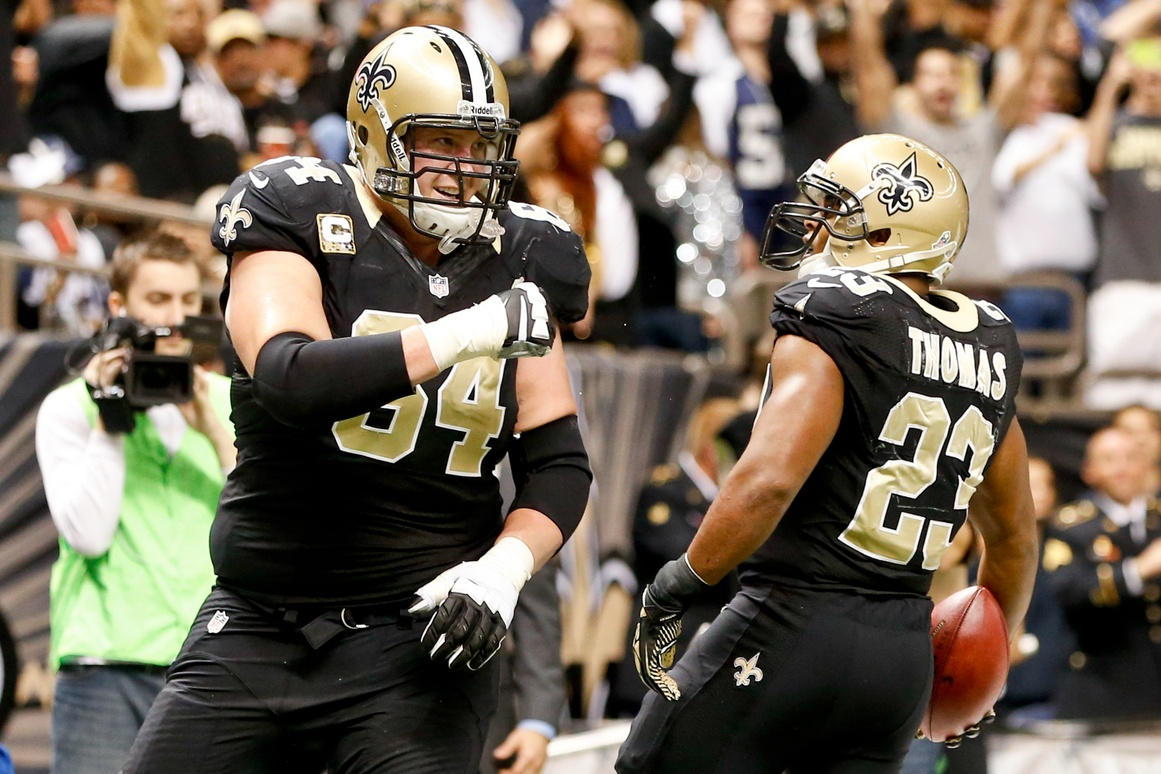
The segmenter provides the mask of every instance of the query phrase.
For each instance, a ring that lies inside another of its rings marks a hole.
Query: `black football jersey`
[[[1012,324],[994,304],[935,289],[925,300],[897,280],[852,269],[835,268],[791,283],[777,292],[771,322],[777,334],[801,336],[822,348],[836,364],[844,378],[844,407],[836,435],[770,538],[743,567],[743,579],[758,576],[814,586],[845,588],[874,593],[926,593],[940,557],[966,518],[969,499],[981,481],[1014,416],[1022,359]]]
[[[233,373],[232,398],[239,459],[225,486],[211,535],[211,555],[221,583],[262,600],[277,603],[364,603],[403,599],[442,570],[485,552],[503,525],[495,465],[507,451],[516,419],[515,362],[483,357],[459,363],[376,411],[302,430],[280,424],[254,400],[250,377],[238,363]],[[212,242],[229,258],[241,251],[284,250],[305,257],[319,273],[326,316],[334,338],[394,331],[463,309],[513,285],[519,277],[541,283],[555,312],[566,319],[578,319],[586,312],[589,269],[580,240],[555,214],[519,203],[499,216],[506,232],[491,244],[461,246],[433,269],[413,256],[381,214],[353,168],[312,158],[287,157],[262,164],[235,180],[219,204]],[[223,310],[231,292],[228,273],[222,294]],[[335,373],[335,389],[341,389],[344,374]]]

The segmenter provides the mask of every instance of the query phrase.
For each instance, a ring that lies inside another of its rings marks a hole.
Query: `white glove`
[[[488,356],[502,359],[547,354],[555,337],[555,329],[547,302],[539,288],[534,283],[519,281],[510,289],[494,295],[475,305],[421,326],[434,360],[441,371],[458,362],[480,356]]]
[[[482,668],[500,648],[510,624],[519,592],[531,574],[535,560],[529,548],[519,539],[506,536],[477,561],[464,562],[444,572],[416,591],[416,599],[409,608],[408,613],[418,617],[434,611],[421,637],[421,643],[432,660],[445,658],[450,669],[464,664],[473,671]]]

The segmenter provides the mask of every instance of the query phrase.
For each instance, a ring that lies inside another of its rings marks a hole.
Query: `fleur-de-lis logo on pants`
[[[764,675],[762,670],[756,666],[760,653],[757,653],[749,659],[743,657],[739,657],[734,660],[733,665],[739,668],[738,672],[734,673],[734,678],[738,687],[750,685],[751,679],[756,683],[762,681]]]
[[[235,227],[240,224],[244,228],[249,227],[253,221],[251,213],[247,210],[241,207],[241,201],[246,190],[242,188],[229,203],[221,206],[218,220],[222,225],[217,233],[222,240],[224,246],[228,246],[230,242],[237,238],[237,231]]]
[[[889,216],[901,211],[909,211],[920,201],[927,201],[932,198],[934,190],[930,181],[918,174],[918,163],[914,151],[901,165],[897,166],[888,162],[877,164],[872,171],[872,179],[884,182],[878,193],[878,198],[886,206]]]

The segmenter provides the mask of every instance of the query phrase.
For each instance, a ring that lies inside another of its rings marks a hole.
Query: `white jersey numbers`
[[[870,471],[854,516],[839,538],[841,542],[870,557],[901,565],[908,564],[919,549],[925,521],[927,526],[923,547],[923,570],[935,570],[951,538],[952,524],[907,512],[907,500],[917,501],[936,480],[941,454],[963,461],[971,449],[968,477],[960,480],[952,503],[922,503],[924,509],[964,510],[983,477],[983,471],[994,450],[993,426],[975,406],[970,407],[953,423],[943,399],[909,392],[891,408],[879,437],[882,441],[901,447],[905,445],[909,431],[917,430],[919,435],[912,460],[893,459]],[[897,513],[896,527],[888,526],[891,512]]]
[[[449,450],[445,471],[449,475],[479,477],[483,474],[483,460],[491,449],[490,442],[501,434],[506,410],[500,403],[500,386],[507,361],[480,357],[458,363],[449,370],[436,395],[435,424],[440,427],[461,432],[462,439],[453,443]],[[335,422],[332,427],[333,437],[342,451],[392,463],[398,462],[416,450],[430,401],[422,385],[417,385],[414,394],[394,400],[381,408],[393,412],[386,426],[370,423],[370,413]],[[360,315],[353,327],[353,335],[367,335],[397,331],[423,322],[417,315],[368,310]]]

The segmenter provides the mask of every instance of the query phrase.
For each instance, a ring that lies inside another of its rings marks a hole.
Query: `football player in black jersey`
[[[584,509],[591,477],[549,300],[560,320],[584,315],[589,272],[580,241],[562,220],[546,210],[506,200],[518,166],[511,156],[518,128],[508,117],[507,87],[497,65],[466,36],[442,27],[406,27],[368,53],[351,86],[348,108],[351,166],[292,156],[265,162],[237,179],[220,202],[212,239],[230,261],[221,304],[238,359],[231,388],[239,458],[221,499],[209,542],[218,583],[207,599],[134,746],[126,772],[241,772],[245,771],[446,772],[474,770],[496,701],[497,675],[491,658],[501,644],[523,582],[570,536]],[[506,454],[511,457],[518,493],[505,519],[493,467]]]
[[[933,678],[927,586],[942,554],[968,515],[987,545],[978,580],[995,594],[1014,633],[1029,601],[1037,560],[1036,531],[1029,490],[1025,442],[1014,415],[1022,359],[1011,324],[995,306],[938,289],[967,233],[968,201],[961,176],[943,156],[918,142],[895,135],[871,135],[845,144],[798,179],[802,202],[777,204],[769,216],[763,259],[777,269],[805,268],[798,279],[776,293],[771,321],[777,335],[768,372],[767,394],[748,446],[722,487],[685,555],[661,568],[644,592],[634,641],[639,674],[651,690],[618,757],[617,771],[778,772],[895,772],[924,716]],[[671,670],[681,614],[690,599],[738,565],[743,589]],[[790,252],[773,252],[775,229],[801,237],[802,247]]]

